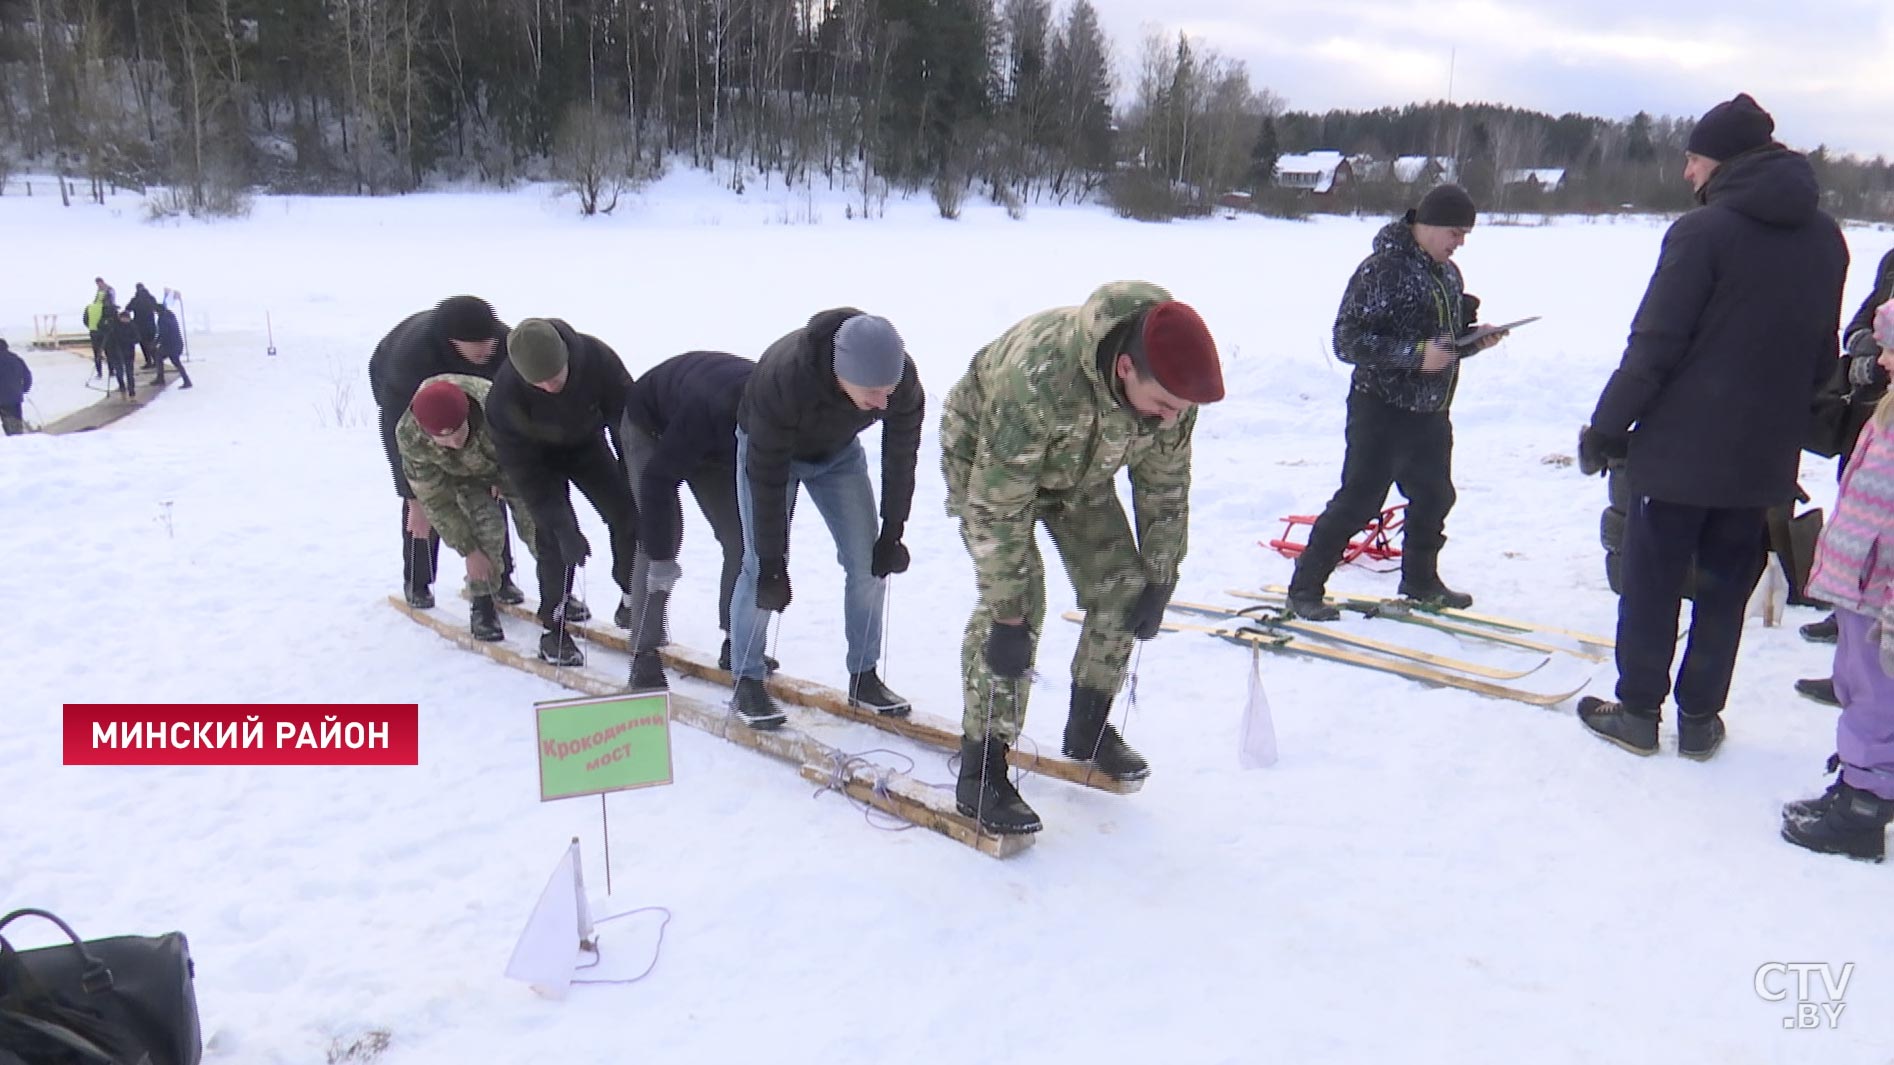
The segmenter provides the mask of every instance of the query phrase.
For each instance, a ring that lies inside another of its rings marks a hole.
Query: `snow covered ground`
[[[192,938],[210,1062],[312,1063],[379,1029],[390,1065],[479,1061],[1894,1062],[1894,932],[1886,919],[1889,870],[1796,850],[1776,838],[1778,803],[1819,791],[1835,713],[1792,694],[1793,679],[1826,674],[1830,652],[1796,637],[1813,610],[1746,633],[1720,756],[1701,766],[1673,755],[1639,760],[1583,734],[1568,704],[1547,711],[1317,661],[1263,660],[1283,758],[1274,769],[1240,771],[1234,752],[1251,660],[1240,648],[1192,635],[1146,644],[1128,737],[1155,765],[1145,791],[1126,799],[1035,777],[1022,788],[1048,824],[1034,849],[1002,864],[926,832],[888,833],[778,764],[687,728],[675,728],[676,785],[612,797],[615,909],[658,904],[675,912],[651,978],[547,1001],[500,975],[516,934],[569,836],[585,840],[589,886],[603,892],[597,802],[537,803],[531,707],[560,689],[457,650],[395,613],[397,509],[373,426],[364,365],[375,341],[399,318],[462,290],[486,296],[505,320],[558,315],[612,343],[634,373],[683,349],[721,348],[752,356],[818,309],[846,302],[890,317],[905,334],[932,398],[909,537],[915,565],[895,582],[886,679],[935,714],[958,716],[958,637],[973,595],[970,565],[942,506],[934,410],[975,349],[1025,313],[1080,301],[1100,281],[1146,277],[1197,306],[1224,348],[1230,399],[1202,415],[1191,541],[1178,598],[1225,601],[1224,588],[1285,582],[1290,563],[1261,547],[1285,514],[1318,512],[1339,475],[1346,370],[1326,350],[1335,302],[1380,220],[1121,222],[1102,209],[1033,207],[1022,222],[981,203],[950,224],[924,202],[894,203],[873,223],[845,217],[846,191],[732,193],[680,173],[607,218],[583,220],[544,189],[377,200],[266,198],[241,222],[147,224],[135,196],[63,210],[49,196],[0,198],[14,271],[0,291],[0,333],[24,350],[36,312],[77,316],[95,277],[182,291],[196,382],[103,432],[0,442],[0,644],[10,652],[0,716],[0,774],[10,795],[0,905],[49,907],[92,936],[182,929]],[[1618,355],[1657,250],[1661,221],[1480,226],[1458,258],[1491,320],[1544,316],[1469,364],[1455,404],[1458,493],[1442,573],[1489,609],[1610,635],[1616,615],[1596,540],[1605,487],[1560,464]],[[419,702],[422,764],[408,768],[79,768],[59,764],[64,702]],[[810,511],[795,527],[795,600],[776,642],[787,671],[842,681],[840,587],[826,532]],[[1837,1028],[1785,1031],[1794,1004],[1757,995],[1759,966],[1856,962]],[[690,507],[674,637],[715,649],[715,543]],[[1057,746],[1076,627],[1050,622],[1028,733]],[[90,399],[87,359],[43,354],[28,418],[43,422]],[[611,970],[641,968],[656,930],[641,917],[603,927]],[[1849,313],[1894,236],[1854,230]],[[1396,577],[1347,568],[1331,588],[1392,594]],[[1803,483],[1820,504],[1833,502],[1833,463],[1809,457]],[[607,566],[583,575],[594,606],[611,604]],[[1054,611],[1073,598],[1052,557]],[[888,746],[885,735],[856,732],[854,750]],[[944,756],[918,775],[949,782]],[[1610,693],[1608,662],[1589,690]]]

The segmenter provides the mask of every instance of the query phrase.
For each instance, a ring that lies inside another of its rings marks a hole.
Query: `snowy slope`
[[[0,332],[23,349],[34,313],[76,314],[94,277],[183,291],[197,383],[102,433],[0,441],[0,643],[12,652],[0,722],[0,772],[16,800],[0,865],[0,905],[50,907],[91,935],[183,929],[192,937],[212,1062],[307,1063],[375,1028],[393,1034],[382,1061],[919,1061],[1886,1062],[1894,1059],[1894,958],[1886,869],[1803,853],[1776,839],[1777,804],[1819,790],[1834,713],[1792,695],[1792,679],[1826,673],[1829,653],[1785,628],[1750,623],[1728,714],[1730,741],[1712,763],[1632,758],[1583,734],[1568,705],[1546,711],[1322,663],[1266,658],[1262,666],[1284,757],[1272,770],[1239,771],[1233,749],[1251,661],[1241,649],[1192,635],[1146,644],[1128,737],[1155,765],[1145,791],[1128,799],[1034,778],[1022,788],[1048,825],[1032,851],[1001,864],[925,832],[888,833],[779,765],[690,729],[675,729],[677,784],[611,799],[616,909],[662,903],[676,913],[651,978],[548,1002],[499,975],[530,906],[569,836],[586,841],[589,885],[602,892],[597,802],[537,803],[530,707],[560,690],[454,649],[383,605],[396,586],[396,505],[373,428],[364,364],[374,343],[399,318],[460,290],[487,296],[504,319],[558,315],[612,343],[634,372],[692,347],[753,354],[821,308],[847,302],[888,316],[903,330],[936,405],[976,348],[1021,316],[1123,276],[1155,279],[1198,307],[1223,346],[1231,398],[1202,416],[1183,599],[1220,600],[1225,587],[1285,582],[1290,564],[1256,545],[1335,489],[1347,372],[1326,354],[1332,312],[1379,219],[1132,225],[1097,209],[1033,209],[1021,223],[984,204],[949,224],[924,203],[895,204],[875,223],[843,218],[844,193],[734,196],[680,174],[610,218],[582,221],[543,190],[382,200],[263,198],[242,222],[147,225],[132,196],[63,211],[49,198],[0,197],[0,222],[22,268],[0,290]],[[1610,635],[1616,617],[1596,542],[1604,485],[1559,465],[1616,359],[1657,249],[1661,221],[1478,228],[1458,259],[1491,318],[1544,317],[1469,364],[1455,407],[1457,488],[1442,573],[1488,608]],[[70,768],[59,765],[63,702],[419,702],[422,765],[408,768]],[[915,565],[895,582],[886,679],[934,713],[958,716],[958,639],[973,598],[970,565],[946,517],[930,412],[909,536]],[[830,682],[843,680],[839,579],[825,531],[809,510],[795,528],[796,600],[776,640],[786,670]],[[1761,964],[1858,962],[1838,1029],[1792,1033],[1753,986]],[[690,506],[674,636],[714,649],[716,545]],[[1050,622],[1028,732],[1057,745],[1076,627]],[[655,926],[638,918],[604,928],[613,970],[642,967]],[[1848,312],[1891,238],[1856,230]],[[1392,594],[1395,577],[1344,568],[1332,587]],[[1803,482],[1820,504],[1833,501],[1833,463],[1808,459]],[[40,420],[91,397],[69,381],[43,399]],[[611,604],[606,565],[584,573],[594,608]],[[1053,610],[1073,606],[1054,560]],[[943,758],[919,775],[951,780]]]

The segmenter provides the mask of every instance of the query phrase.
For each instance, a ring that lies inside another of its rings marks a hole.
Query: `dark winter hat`
[[[509,358],[515,368],[528,383],[537,384],[550,380],[567,367],[569,352],[563,339],[552,324],[544,319],[528,318],[520,322],[509,335],[507,345]]]
[[[459,295],[443,300],[435,309],[435,323],[441,335],[447,339],[472,342],[499,338],[503,330],[489,304],[480,298],[469,295]]]
[[[841,380],[861,388],[884,388],[898,385],[904,372],[906,359],[904,343],[892,324],[886,318],[864,314],[845,320],[834,335],[834,371]]]
[[[1732,99],[1715,105],[1698,122],[1691,132],[1686,147],[1689,152],[1721,162],[1771,143],[1775,125],[1772,117],[1747,93],[1741,93]]]
[[[466,422],[469,404],[465,392],[451,381],[433,380],[423,385],[413,397],[410,408],[417,422],[430,435],[440,436],[456,431]]]
[[[1420,202],[1414,212],[1413,223],[1447,227],[1472,227],[1476,220],[1476,208],[1470,195],[1460,186],[1453,184],[1442,184],[1429,191]]]
[[[1187,304],[1177,301],[1167,301],[1153,305],[1145,312],[1139,339],[1152,375],[1163,388],[1179,399],[1200,404],[1221,401],[1225,395],[1218,353],[1214,341],[1197,312]]]

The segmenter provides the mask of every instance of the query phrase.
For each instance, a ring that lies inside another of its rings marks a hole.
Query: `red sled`
[[[1394,534],[1403,526],[1405,503],[1385,509],[1350,541],[1341,556],[1340,565],[1365,559],[1376,562],[1397,561],[1402,555],[1401,549],[1395,545]],[[1290,538],[1297,528],[1312,526],[1317,519],[1311,515],[1291,515],[1283,518],[1285,525],[1282,535],[1262,544],[1291,559],[1298,557],[1306,547],[1306,543],[1294,541]]]

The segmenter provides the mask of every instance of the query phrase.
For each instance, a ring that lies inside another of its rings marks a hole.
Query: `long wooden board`
[[[1303,621],[1286,616],[1262,616],[1245,612],[1243,608],[1173,600],[1168,608],[1188,613],[1237,619],[1271,630],[1280,630],[1418,662],[1440,669],[1447,669],[1495,680],[1514,680],[1528,675],[1543,667],[1549,660],[1549,656],[1522,670],[1509,670],[1454,658],[1337,629],[1332,624]]]
[[[728,710],[674,691],[669,700],[673,720],[797,766],[804,778],[835,787],[880,810],[953,839],[992,857],[1006,858],[1033,845],[1033,835],[995,835],[981,830],[975,821],[950,808],[941,809],[942,790],[900,773],[879,773],[871,766],[848,760],[844,753],[787,724],[775,730],[760,731],[744,725]],[[580,667],[558,667],[501,642],[476,641],[466,626],[451,622],[431,612],[410,607],[401,596],[389,596],[389,605],[460,647],[589,696],[623,693],[625,686]],[[839,782],[836,767],[845,767]]]

